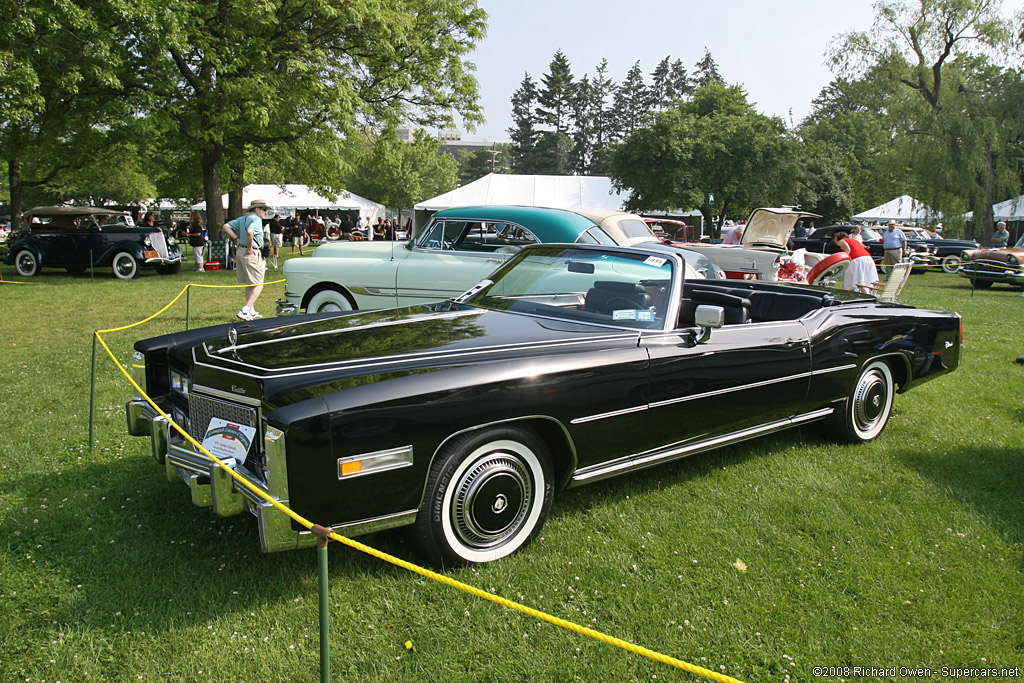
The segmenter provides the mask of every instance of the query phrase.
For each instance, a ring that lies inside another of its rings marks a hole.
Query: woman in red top
[[[856,290],[868,293],[870,284],[878,281],[879,277],[873,260],[869,253],[862,243],[852,238],[845,232],[838,232],[834,234],[834,242],[845,252],[850,255],[851,261],[844,275],[844,287],[848,290]]]

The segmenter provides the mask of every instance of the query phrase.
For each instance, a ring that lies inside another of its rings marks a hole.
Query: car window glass
[[[657,238],[647,224],[640,220],[634,219],[620,219],[617,224],[627,237],[632,239],[645,238]]]
[[[439,250],[455,250],[471,226],[468,222],[456,220],[440,220],[429,226],[424,232],[419,244],[420,248]]]
[[[577,243],[586,244],[616,245],[615,240],[597,226],[593,226],[579,236],[576,241]]]
[[[500,246],[523,246],[529,244],[536,243],[540,241],[532,232],[522,226],[511,223],[500,223],[495,225],[494,233]]]
[[[863,228],[861,234],[862,239],[865,241],[879,241],[882,239],[880,234],[874,230],[867,228]]]
[[[628,254],[582,249],[564,246],[531,250],[514,258],[512,266],[500,269],[467,293],[459,302],[492,309],[521,312],[574,321],[589,322],[633,328],[661,329],[670,301],[667,293],[672,291],[673,263],[671,258],[643,253]]]

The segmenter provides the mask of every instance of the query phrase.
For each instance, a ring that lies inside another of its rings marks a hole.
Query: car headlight
[[[142,244],[147,247],[151,247],[152,245],[151,237],[149,235],[145,235],[142,241]]]
[[[960,259],[963,261],[967,261],[970,260],[970,254],[967,252],[962,252],[960,255]]]
[[[167,238],[167,244],[171,246],[175,245],[176,244],[176,240],[174,236],[172,235],[168,235]]]
[[[1018,265],[1019,261],[1017,257],[1013,254],[1009,254],[1007,257],[1007,262],[1010,264],[1014,265]]]
[[[172,391],[178,393],[187,398],[189,394],[189,384],[187,376],[171,369],[170,374],[170,383]]]

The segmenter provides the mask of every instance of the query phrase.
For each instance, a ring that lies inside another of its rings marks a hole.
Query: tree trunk
[[[222,151],[220,147],[216,147],[202,157],[202,167],[205,199],[207,208],[207,225],[211,238],[220,235],[221,228],[225,221],[222,203],[222,194],[219,173],[219,163]]]
[[[11,217],[11,230],[17,232],[22,226],[22,186],[20,170],[20,157],[16,156],[9,163],[9,185]]]
[[[993,212],[995,177],[993,154],[993,137],[991,133],[986,136],[985,147],[985,176],[983,185],[985,194],[984,200],[985,208],[984,221],[982,225],[983,234],[983,238],[982,242],[986,244],[990,242],[994,229],[994,216]]]
[[[228,163],[227,192],[227,215],[228,219],[233,219],[238,217],[245,213],[246,207],[242,206],[242,189],[245,184],[246,170],[246,163],[244,158]]]

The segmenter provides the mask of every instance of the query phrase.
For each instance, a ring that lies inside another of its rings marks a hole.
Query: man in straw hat
[[[245,301],[242,308],[236,315],[239,319],[247,321],[262,317],[255,309],[254,305],[262,290],[266,268],[266,263],[262,253],[264,240],[263,219],[270,208],[263,200],[253,199],[248,208],[248,213],[223,225],[223,232],[237,244],[236,257],[236,269],[238,283],[249,285],[245,289]]]
[[[897,228],[896,220],[888,220],[887,228],[882,234],[883,240],[883,257],[882,266],[887,276],[891,270],[889,267],[902,261],[904,253],[907,248],[907,239],[904,232]]]

